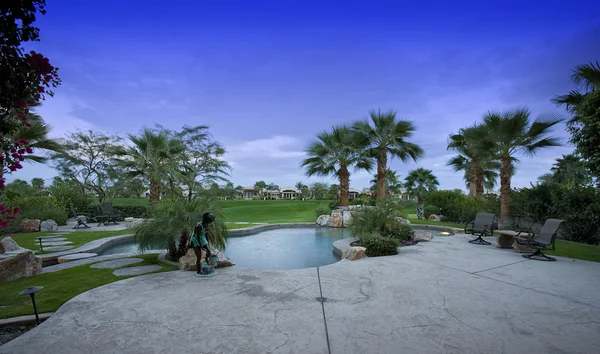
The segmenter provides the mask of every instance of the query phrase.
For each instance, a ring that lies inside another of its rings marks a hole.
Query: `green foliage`
[[[600,88],[586,94],[582,101],[576,108],[574,118],[566,125],[572,136],[570,142],[576,145],[576,150],[582,157],[586,166],[587,166],[595,178],[597,183],[600,184]]]
[[[149,206],[145,205],[131,204],[129,205],[125,204],[117,205],[113,204],[113,209],[121,213],[121,218],[132,217],[146,217],[149,213]],[[102,211],[100,204],[93,203],[86,206],[81,213],[82,214],[93,220],[95,216],[101,215]]]
[[[395,225],[388,231],[388,232],[387,236],[397,240],[400,241],[412,241],[414,232],[411,226],[407,224],[400,223]]]
[[[512,191],[513,205],[515,215],[531,217],[538,222],[542,223],[549,218],[558,218],[566,221],[565,229],[563,235],[567,240],[592,244],[598,244],[600,240],[600,190],[592,187],[578,186],[571,187],[554,183],[549,183]]]
[[[440,208],[435,205],[426,205],[424,208],[424,214],[427,219],[433,214],[438,215],[440,215]]]
[[[473,220],[478,212],[487,212],[498,213],[500,206],[498,197],[494,195],[485,195],[481,198],[475,198],[465,195],[459,190],[441,190],[437,191],[431,191],[426,194],[425,199],[426,206],[435,206],[439,208],[438,214],[442,214],[446,220],[456,223],[464,224]]]
[[[80,185],[71,181],[64,181],[60,179],[56,179],[50,187],[50,193],[57,201],[61,205],[65,206],[65,209],[70,216],[69,204],[72,203],[75,210],[78,214],[87,215],[85,212],[91,200],[84,192]]]
[[[409,173],[405,180],[405,187],[408,194],[417,196],[419,201],[423,200],[426,193],[430,191],[436,190],[439,183],[436,177],[432,174],[432,170],[428,170],[423,168],[417,168]]]
[[[401,230],[402,224],[396,217],[404,217],[403,210],[395,202],[389,201],[383,201],[374,207],[362,208],[355,211],[352,226],[352,233],[359,236],[364,235],[378,234],[384,236],[398,235],[402,234]]]
[[[336,199],[337,200],[332,200],[328,205],[329,209],[333,210],[334,209],[335,209],[340,206],[340,201]]]
[[[390,255],[394,255],[398,253],[397,249],[399,246],[399,241],[393,238],[376,235],[364,235],[360,237],[360,245],[366,248],[366,255],[370,257],[386,256]]]
[[[58,203],[56,199],[52,197],[40,196],[42,197],[21,197],[7,201],[6,205],[10,208],[17,208],[21,210],[17,215],[15,219],[11,221],[6,229],[0,229],[3,234],[15,232],[18,232],[20,228],[20,224],[23,219],[38,219],[43,221],[51,219],[56,221],[58,225],[65,225],[68,217],[65,206]]]
[[[331,213],[331,209],[320,207],[315,210],[315,215],[317,218],[322,215],[330,215]]]
[[[220,209],[209,203],[209,200],[197,198],[187,199],[179,199],[172,199],[162,200],[151,208],[150,215],[151,219],[145,221],[137,230],[135,238],[139,245],[140,249],[147,250],[157,246],[168,249],[169,255],[171,259],[177,259],[178,255],[176,243],[183,234],[191,234],[197,222],[202,221],[202,214],[207,211],[211,212],[216,216],[216,220],[208,227],[207,238],[211,246],[223,250],[226,246],[228,235],[224,216]]]

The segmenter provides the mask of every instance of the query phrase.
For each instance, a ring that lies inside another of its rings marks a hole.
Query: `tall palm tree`
[[[303,182],[297,182],[295,185],[296,190],[297,188],[298,193],[300,193],[305,185]]]
[[[314,175],[323,176],[336,175],[339,179],[341,200],[340,204],[347,207],[349,203],[349,191],[350,173],[349,168],[362,169],[370,170],[372,167],[372,161],[367,153],[365,141],[357,138],[357,134],[353,130],[346,126],[340,126],[338,127],[333,127],[331,132],[324,132],[317,135],[318,141],[312,143],[306,151],[309,157],[303,161],[302,166],[306,168],[306,173],[309,177]]]
[[[412,135],[415,130],[413,122],[405,120],[396,120],[396,112],[392,111],[384,113],[374,110],[370,112],[370,120],[356,122],[352,127],[359,135],[369,147],[368,151],[369,156],[377,160],[377,199],[381,200],[386,198],[386,187],[385,183],[387,170],[388,153],[392,158],[397,157],[404,161],[411,159],[415,161],[423,155],[423,150],[416,144],[407,141]]]
[[[591,174],[579,156],[572,154],[562,155],[562,158],[557,158],[551,169],[552,173],[552,180],[558,183],[564,184],[583,185],[591,184],[592,182]]]
[[[129,139],[133,145],[126,148],[119,148],[116,152],[118,162],[123,168],[128,169],[131,176],[137,176],[144,175],[150,182],[150,190],[149,203],[156,203],[160,198],[162,181],[169,178],[169,173],[175,170],[175,166],[179,156],[183,153],[184,149],[183,145],[177,140],[169,138],[169,135],[163,131],[155,131],[144,127],[140,135],[129,134]]]
[[[403,185],[400,181],[400,176],[394,171],[388,168],[386,172],[385,188],[386,190],[387,196],[394,195],[400,193]],[[377,187],[377,174],[371,181],[371,185],[370,191],[376,193]]]
[[[500,223],[512,215],[510,205],[511,181],[514,171],[513,163],[519,160],[515,156],[519,154],[533,155],[543,148],[561,145],[556,138],[548,136],[550,129],[562,120],[554,118],[531,120],[531,112],[527,109],[518,109],[513,111],[497,112],[488,112],[483,119],[484,123],[492,134],[488,135],[488,139],[483,139],[479,144],[480,149],[493,153],[496,159],[500,161],[500,192],[501,208]]]
[[[418,201],[417,216],[418,219],[423,219],[424,215],[423,211],[425,194],[429,191],[436,190],[439,183],[436,177],[433,175],[432,170],[421,168],[417,168],[409,173],[405,179],[404,187],[405,187],[408,194],[416,196]]]
[[[584,88],[584,92],[577,90],[573,90],[567,94],[555,97],[552,101],[558,105],[563,105],[570,113],[575,113],[577,107],[583,100],[586,94],[599,88],[600,88],[600,63],[596,61],[581,65],[578,65],[571,75],[571,80],[577,85]]]
[[[446,164],[453,167],[455,171],[464,170],[464,177],[470,196],[479,197],[483,195],[484,189],[494,189],[498,175],[496,171],[499,169],[499,163],[492,158],[488,151],[481,151],[478,147],[478,141],[487,137],[488,133],[484,125],[476,124],[466,128],[460,129],[458,133],[451,135],[446,149],[455,151],[459,153],[450,159]]]

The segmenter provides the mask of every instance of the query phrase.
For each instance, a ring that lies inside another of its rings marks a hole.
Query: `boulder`
[[[36,219],[23,219],[20,225],[20,231],[26,233],[32,232],[36,232],[40,231],[40,227],[41,221]]]
[[[427,242],[432,240],[433,236],[431,232],[423,231],[415,231],[414,234],[414,242],[419,242],[423,241]]]
[[[366,257],[366,247],[355,246],[349,248],[343,253],[341,258],[344,259],[355,260],[360,259]]]
[[[431,214],[428,219],[429,221],[433,221],[440,222],[441,220],[440,216],[439,216],[435,214]]]
[[[42,221],[40,225],[40,231],[54,231],[58,230],[58,226],[55,220],[47,220],[46,221]]]
[[[195,271],[197,270],[196,263],[197,258],[193,249],[189,249],[185,255],[179,259],[178,263],[179,269],[184,270]],[[211,249],[212,254],[218,257],[216,268],[219,268],[236,265],[220,251],[216,249]],[[205,251],[202,252],[203,261],[204,263]]]
[[[41,258],[35,256],[31,250],[24,250],[23,252],[17,253],[12,257],[0,259],[0,282],[2,282],[25,277],[29,277],[40,273],[42,269],[42,262]]]
[[[323,215],[319,216],[316,222],[318,226],[325,227],[330,226],[331,216],[329,215]]]
[[[22,250],[26,250],[21,247],[10,237],[4,237],[1,241],[0,239],[0,244],[2,249],[2,253],[17,252],[21,251]]]
[[[142,218],[138,218],[128,217],[124,219],[127,228],[135,228],[139,226],[143,223],[144,219]]]
[[[338,209],[334,209],[331,214],[330,225],[332,227],[343,227],[343,210]]]
[[[401,217],[396,217],[395,219],[400,222],[400,223],[409,225],[411,224],[409,220],[407,219],[405,219]]]
[[[342,226],[344,227],[348,227],[352,225],[352,218],[353,216],[352,211],[343,211],[342,214]]]

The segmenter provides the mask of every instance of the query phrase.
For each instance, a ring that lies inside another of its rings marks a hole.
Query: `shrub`
[[[439,215],[440,215],[440,208],[434,205],[426,205],[424,208],[425,219],[426,218],[428,219],[432,214]]]
[[[400,223],[398,223],[394,228],[389,231],[388,236],[395,239],[399,241],[409,241],[413,239],[413,234],[414,232],[411,226],[406,224]]]
[[[317,218],[322,215],[329,215],[331,214],[331,210],[327,208],[324,208],[320,207],[322,208],[317,208],[315,211],[315,215]]]
[[[331,209],[332,210],[340,206],[340,201],[338,200],[334,200],[330,202],[328,206],[330,210]]]
[[[413,200],[402,200],[401,199],[397,200],[398,205],[403,209],[417,206],[417,201]]]
[[[458,223],[465,223],[474,220],[477,212],[488,212],[499,213],[500,206],[498,197],[490,195],[480,199],[473,198],[464,194],[459,190],[440,190],[428,192],[425,197],[425,201],[427,205],[433,205],[439,208],[438,213],[444,215],[446,220]]]
[[[17,208],[21,210],[16,216],[16,218],[10,222],[7,228],[0,230],[3,234],[17,232],[20,230],[20,224],[23,219],[38,219],[42,221],[51,219],[56,221],[58,225],[65,225],[68,217],[65,207],[57,202],[56,198],[44,196],[39,196],[35,197],[22,197],[7,201],[5,205],[9,208]]]
[[[91,202],[91,198],[86,195],[79,186],[72,183],[66,182],[59,182],[53,184],[50,188],[50,192],[52,196],[56,199],[59,204],[65,206],[65,212],[66,210],[69,216],[71,213],[69,208],[69,204],[72,203],[75,210],[78,214],[84,214],[87,207]]]
[[[366,255],[370,257],[386,256],[390,255],[394,255],[398,253],[397,248],[399,247],[399,243],[397,239],[375,235],[365,235],[360,238],[360,242],[361,246],[366,248]]]
[[[149,207],[145,205],[140,205],[130,204],[128,205],[113,205],[113,210],[120,212],[123,218],[130,217],[146,217],[149,211]],[[95,217],[102,214],[101,206],[97,203],[89,204],[81,214],[86,216],[91,220],[95,220]]]
[[[387,236],[395,233],[395,230],[399,230],[402,224],[396,217],[404,217],[403,210],[399,208],[397,203],[392,201],[387,201],[378,204],[375,207],[363,208],[358,209],[354,214],[352,225],[352,231],[354,235],[363,235],[378,234],[382,236]]]

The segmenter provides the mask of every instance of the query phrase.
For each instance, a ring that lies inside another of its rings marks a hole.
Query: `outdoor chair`
[[[81,215],[78,215],[74,208],[73,204],[71,203],[70,202],[69,207],[74,219],[77,221],[77,225],[74,226],[73,229],[77,229],[81,226],[83,226],[85,228],[90,228],[86,223],[87,220],[85,216]]]
[[[485,245],[490,245],[490,242],[486,241],[481,237],[486,236],[493,236],[493,231],[496,227],[495,222],[496,215],[489,213],[477,213],[475,220],[465,225],[465,229],[464,230],[465,234],[470,234],[478,236],[477,238],[467,242],[471,243]]]
[[[555,239],[560,229],[564,222],[564,220],[556,219],[547,219],[541,229],[537,232],[533,232],[533,236],[528,238],[516,238],[515,240],[518,244],[530,247],[536,250],[534,253],[526,255],[522,255],[523,258],[545,261],[555,261],[556,259],[543,254],[543,250],[555,250]],[[540,258],[533,258],[538,257]]]
[[[118,224],[117,220],[120,220],[121,216],[120,212],[114,210],[111,202],[102,202],[101,205],[102,215],[95,217],[98,221],[98,227],[102,224],[106,226],[111,222]]]

